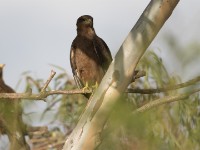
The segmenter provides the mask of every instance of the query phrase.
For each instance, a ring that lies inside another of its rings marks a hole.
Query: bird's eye
[[[81,19],[81,22],[87,21],[85,19]]]

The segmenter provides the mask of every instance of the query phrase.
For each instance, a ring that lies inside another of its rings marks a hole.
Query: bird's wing
[[[110,51],[107,45],[100,37],[96,36],[96,38],[94,40],[94,44],[95,50],[97,54],[97,56],[98,56],[104,70],[104,71],[108,71],[107,70],[109,66],[112,61],[112,56]]]
[[[70,51],[70,62],[72,70],[73,75],[75,82],[79,89],[82,89],[84,86],[80,79],[80,78],[77,72],[76,62],[75,58],[76,60],[75,53],[76,50],[73,46],[73,44]]]
[[[76,67],[77,69],[75,61],[75,49],[72,45],[71,47],[70,54],[70,63],[72,70],[73,75],[77,74],[75,73],[76,71]]]

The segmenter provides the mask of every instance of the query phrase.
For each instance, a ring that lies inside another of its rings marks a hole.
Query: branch
[[[172,90],[174,90],[182,88],[193,85],[194,84],[200,81],[200,76],[197,77],[188,81],[184,83],[179,83],[181,84],[167,86],[163,88],[151,89],[128,89],[127,88],[126,93],[134,93],[149,94],[158,93],[162,92],[166,92]]]
[[[195,90],[189,93],[185,94],[178,94],[174,96],[169,96],[162,98],[160,98],[151,102],[150,102],[139,108],[135,111],[133,112],[136,113],[141,113],[145,111],[149,110],[163,104],[174,102],[180,100],[186,99],[187,98],[193,94],[200,91],[200,89],[196,90]]]
[[[31,90],[26,93],[0,93],[0,100],[7,99],[19,99],[36,100],[46,100],[44,99],[51,95],[58,94],[79,94],[88,93],[92,93],[92,90],[87,89],[85,90],[80,89],[72,90],[58,90],[46,91],[47,88],[49,84],[55,75],[56,73],[55,71],[51,70],[51,73],[48,79],[44,85],[40,93],[38,94],[34,94],[33,95],[32,90]]]
[[[46,82],[44,86],[41,91],[41,93],[45,92],[46,90],[46,89],[53,78],[55,76],[56,72],[52,70],[51,69],[51,74],[49,78]]]
[[[117,103],[122,92],[124,92],[132,79],[132,75],[135,69],[137,64],[149,45],[153,40],[168,18],[169,18],[177,4],[178,4],[179,0],[175,0],[171,1],[167,0],[151,0],[151,1],[139,19],[136,24],[132,29],[123,43],[109,67],[98,88],[95,92],[91,97],[88,103],[84,112],[81,116],[77,125],[66,141],[63,150],[89,150],[87,149],[93,150],[101,143],[100,139],[101,133],[108,118],[113,109],[114,105]]]
[[[43,100],[49,96],[51,95],[60,94],[77,94],[92,93],[92,90],[87,89],[83,91],[82,89],[77,89],[75,90],[58,90],[46,91],[42,93],[37,94],[23,93],[0,93],[0,100],[3,99],[20,99],[35,100]]]
[[[84,90],[80,89],[77,89],[73,90],[55,90],[49,91],[43,90],[43,92],[38,94],[26,93],[0,93],[0,100],[3,99],[19,99],[36,100],[43,100],[49,96],[52,95],[61,94],[66,95],[79,94],[92,93],[93,91],[92,89],[88,89]],[[171,91],[169,90],[174,90],[182,88],[193,85],[194,84],[200,81],[200,76],[197,77],[188,81],[184,83],[176,84],[178,85],[167,86],[163,88],[151,89],[139,89],[137,88],[133,89],[131,88],[126,90],[125,92],[128,93],[133,93],[150,94],[164,92]],[[49,84],[55,74],[55,72],[52,74],[51,74],[44,87],[41,89],[46,89],[47,87],[47,83],[48,81],[48,85]],[[138,76],[137,75],[136,79],[142,76]],[[141,75],[143,76],[144,74]]]

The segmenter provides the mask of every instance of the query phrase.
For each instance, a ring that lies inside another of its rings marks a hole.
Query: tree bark
[[[101,141],[99,137],[109,115],[112,112],[114,104],[118,101],[118,99],[127,87],[131,81],[133,73],[138,62],[165,22],[169,18],[177,4],[178,4],[179,0],[175,0],[171,1],[167,0],[152,0],[147,7],[139,19],[136,24],[132,29],[123,43],[111,64],[99,87],[89,101],[88,104],[77,125],[71,134],[66,141],[63,150],[91,150],[96,148]]]

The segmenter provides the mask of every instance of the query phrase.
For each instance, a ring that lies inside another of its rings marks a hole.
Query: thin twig
[[[144,76],[146,76],[146,72],[144,71],[138,71],[136,70],[133,74],[133,78],[131,82],[135,82],[135,80]]]
[[[167,86],[163,88],[151,89],[139,89],[135,88],[137,89],[133,89],[131,88],[126,90],[126,93],[134,93],[149,94],[158,93],[162,92],[166,92],[172,90],[174,90],[182,88],[193,85],[194,84],[200,81],[200,76],[197,77],[184,83],[179,84],[175,85]]]
[[[46,89],[48,85],[52,79],[55,74],[55,72],[52,72],[49,78],[39,94],[21,93],[0,93],[0,100],[3,99],[19,99],[36,100],[43,100],[49,96],[51,95],[60,94],[66,95],[79,94],[92,93],[93,91],[92,89],[88,89],[84,90],[80,89],[70,90],[58,90],[46,91]],[[197,77],[184,83],[179,84],[171,86],[168,86],[164,88],[150,89],[137,89],[139,88],[133,89],[128,89],[124,92],[129,93],[133,93],[150,94],[164,92],[172,90],[174,90],[186,87],[194,84],[200,81],[200,76]]]
[[[170,103],[175,101],[182,100],[187,98],[193,94],[200,91],[200,89],[196,89],[198,90],[195,90],[191,92],[184,94],[178,94],[173,96],[169,96],[162,98],[160,98],[151,102],[150,102],[147,104],[146,104],[139,108],[135,111],[133,112],[136,113],[141,113],[145,111],[149,110],[163,104]]]
[[[46,90],[46,89],[53,78],[55,76],[56,72],[53,70],[51,70],[51,74],[49,78],[46,82],[44,86],[41,91],[41,93],[45,92]]]

